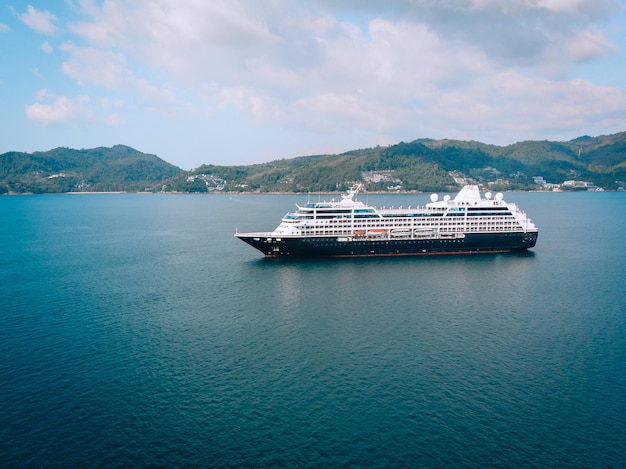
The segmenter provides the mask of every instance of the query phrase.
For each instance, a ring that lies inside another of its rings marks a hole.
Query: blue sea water
[[[136,194],[53,195],[0,197],[0,465],[11,467],[626,467],[626,222],[624,193],[510,193],[505,196],[525,209],[541,230],[536,248],[525,254],[294,261],[266,259],[233,236],[235,231],[271,230],[296,202],[305,202],[307,196],[265,195],[150,195]],[[380,206],[425,204],[429,195],[369,195],[369,202]]]

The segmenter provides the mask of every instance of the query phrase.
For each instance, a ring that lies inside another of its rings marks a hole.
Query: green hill
[[[421,191],[455,190],[462,179],[489,185],[499,190],[512,189],[522,190],[539,188],[533,177],[539,176],[549,183],[559,184],[568,180],[580,180],[608,189],[615,189],[626,180],[626,133],[597,137],[580,137],[568,142],[528,141],[506,146],[490,145],[474,141],[442,140],[422,139],[384,147],[377,147],[350,151],[339,155],[323,155],[307,156],[248,166],[226,166],[204,165],[189,173],[181,174],[168,181],[168,189],[182,191],[206,191],[217,190],[271,192],[344,191],[352,182],[366,180],[368,191],[402,190]]]
[[[66,148],[57,148],[49,151],[29,153],[10,152],[0,155],[0,193],[13,192],[21,193],[26,192],[39,193],[56,192],[93,191],[129,191],[160,190],[162,182],[183,171],[153,155],[145,154],[126,146],[117,145],[110,148],[101,148],[77,150]]]
[[[355,181],[365,181],[368,191],[454,191],[461,184],[468,181],[487,185],[498,190],[515,189],[520,190],[540,188],[534,177],[541,177],[547,183],[559,184],[569,180],[585,181],[588,185],[611,189],[624,187],[626,179],[626,133],[595,137],[584,136],[565,142],[527,141],[505,146],[490,145],[475,141],[421,139],[388,146],[355,150],[337,155],[316,155],[277,160],[261,164],[242,166],[204,165],[187,173],[153,155],[145,154],[123,145],[85,150],[59,148],[45,152],[25,153],[11,152],[0,155],[0,193],[13,192],[129,191],[237,192],[298,192],[343,191]]]
[[[354,182],[362,180],[363,172],[381,170],[393,173],[393,179],[401,181],[403,190],[433,190],[440,187],[453,186],[455,181],[435,162],[425,157],[433,152],[417,142],[412,144],[400,144],[385,148],[379,147],[348,152],[340,155],[318,155],[279,160],[261,164],[245,166],[226,166],[204,165],[188,174],[177,176],[168,182],[168,187],[174,190],[186,191],[191,184],[198,190],[205,190],[198,181],[209,175],[214,179],[220,179],[229,191],[279,192],[342,191]],[[387,190],[388,183],[368,183],[368,190]],[[197,177],[193,182],[189,181],[191,175]],[[207,187],[211,190],[211,182]]]

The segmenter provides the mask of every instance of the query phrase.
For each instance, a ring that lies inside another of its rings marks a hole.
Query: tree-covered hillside
[[[117,145],[111,148],[102,147],[93,149],[77,150],[66,148],[57,148],[49,151],[29,153],[11,152],[0,155],[0,193],[13,192],[30,192],[35,193],[89,191],[128,191],[161,190],[164,181],[183,171],[153,155],[145,154],[126,146]]]
[[[372,182],[368,184],[368,190],[386,190],[393,185],[393,179],[401,182],[403,190],[432,190],[454,186],[454,179],[434,160],[429,160],[423,156],[433,152],[419,143],[415,144],[401,144],[390,147],[379,147],[348,152],[340,155],[319,155],[279,160],[267,163],[247,166],[226,166],[204,165],[188,174],[181,174],[169,181],[168,187],[174,190],[185,191],[188,185],[194,185],[199,188],[197,181],[204,175],[210,175],[223,181],[229,191],[283,192],[334,191],[342,191],[348,188],[352,183],[363,179],[363,173],[370,171],[384,171],[393,173],[392,181]],[[191,176],[197,176],[193,182],[189,180]]]
[[[449,149],[476,150],[492,157],[493,167],[505,175],[518,170],[530,176],[540,176],[553,183],[560,183],[569,179],[587,180],[601,187],[613,189],[626,180],[626,132],[596,137],[583,136],[566,142],[540,141],[526,141],[502,147],[474,142],[467,142],[448,140],[426,142],[430,148]],[[481,168],[474,168],[474,172]]]
[[[168,181],[168,188],[180,191],[205,191],[218,190],[272,192],[343,191],[354,181],[365,181],[369,191],[391,191],[396,190],[421,191],[453,190],[465,180],[489,185],[497,189],[514,189],[523,190],[540,188],[534,177],[539,177],[550,183],[559,184],[568,180],[584,180],[590,186],[596,185],[608,189],[616,189],[626,180],[626,133],[593,138],[583,137],[567,142],[530,141],[502,147],[471,141],[421,139],[389,146],[356,150],[338,155],[324,155],[308,156],[248,166],[225,166],[205,165],[189,173],[181,174]]]
[[[567,142],[529,141],[506,146],[489,145],[474,141],[420,139],[389,146],[355,150],[337,155],[317,155],[277,160],[261,164],[242,166],[204,165],[187,173],[153,155],[145,154],[123,145],[85,150],[59,148],[45,152],[25,153],[11,152],[0,155],[0,193],[95,191],[264,192],[299,192],[344,191],[355,182],[365,182],[368,191],[453,191],[466,181],[487,185],[497,190],[546,188],[569,181],[563,188],[599,187],[610,190],[626,186],[626,132],[607,136],[593,137],[584,136]]]

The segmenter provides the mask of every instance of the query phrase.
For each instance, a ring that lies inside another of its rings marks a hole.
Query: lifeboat
[[[412,233],[410,228],[395,228],[397,229],[392,229],[390,232],[391,236],[396,237],[403,237],[408,236]]]

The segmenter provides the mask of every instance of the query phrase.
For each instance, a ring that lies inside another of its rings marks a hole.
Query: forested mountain
[[[623,185],[626,180],[626,133],[597,137],[581,137],[567,142],[529,141],[506,146],[489,145],[474,141],[436,140],[422,139],[389,146],[356,150],[338,155],[321,155],[279,160],[251,166],[224,166],[204,165],[189,173],[178,175],[168,182],[170,190],[193,191],[221,190],[266,192],[273,191],[344,191],[353,181],[365,181],[369,191],[401,190],[420,191],[454,190],[463,180],[486,184],[500,190],[513,189],[536,189],[544,186],[536,182],[535,177],[541,177],[547,183],[559,184],[569,180],[584,181],[591,185],[613,190]]]
[[[626,132],[598,137],[580,137],[567,142],[529,141],[506,146],[497,146],[471,141],[421,139],[389,146],[354,150],[342,154],[306,156],[247,166],[226,166],[204,165],[187,173],[153,155],[145,154],[123,145],[85,150],[59,148],[45,152],[25,153],[11,152],[0,155],[0,193],[95,191],[147,191],[214,192],[227,191],[256,192],[294,192],[343,191],[355,181],[365,181],[368,191],[427,191],[456,190],[461,183],[469,181],[490,186],[498,190],[515,189],[535,189],[569,181],[586,182],[581,186],[575,184],[563,187],[601,187],[608,190],[623,187],[626,180]]]
[[[118,145],[109,148],[101,148],[77,150],[66,148],[57,148],[49,151],[29,153],[10,152],[0,155],[0,193],[13,192],[31,192],[35,193],[85,191],[126,191],[161,190],[164,181],[183,171],[181,169],[162,160],[155,155],[145,154],[126,146]]]

